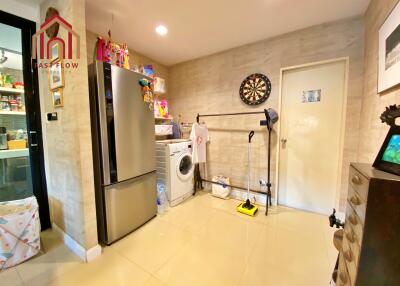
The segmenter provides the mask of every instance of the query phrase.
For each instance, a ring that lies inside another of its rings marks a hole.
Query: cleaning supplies
[[[254,135],[254,131],[249,132],[248,151],[248,176],[247,193],[247,197],[246,201],[238,205],[237,210],[239,212],[248,215],[253,216],[257,213],[258,209],[254,204],[251,204],[250,199],[250,191],[251,171],[251,167],[250,163],[251,159],[251,140]]]
[[[157,206],[158,214],[162,215],[165,213],[167,206],[167,200],[165,188],[165,185],[161,183],[157,183]]]

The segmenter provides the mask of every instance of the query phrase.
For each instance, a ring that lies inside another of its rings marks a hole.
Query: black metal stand
[[[195,195],[198,189],[202,190],[203,189],[203,185],[202,183],[203,181],[201,177],[199,164],[195,164],[194,175],[194,191],[193,196]]]
[[[267,216],[268,214],[269,206],[272,206],[272,196],[271,187],[272,187],[270,175],[271,171],[270,172],[271,156],[271,138],[273,127],[273,123],[271,119],[267,110],[264,110],[265,116],[266,116],[266,120],[261,121],[260,124],[262,126],[267,126],[268,134],[268,147],[267,168],[267,172],[268,170],[267,179],[267,185],[266,206],[266,210],[265,215]]]
[[[272,206],[272,196],[271,189],[272,185],[271,183],[270,174],[271,152],[271,138],[272,128],[269,128],[268,126],[268,160],[267,167],[268,171],[267,180],[267,187],[266,206],[266,212],[265,214],[267,217],[268,213],[268,205],[271,206]],[[268,118],[267,121],[269,120]]]
[[[196,118],[196,122],[199,123],[200,121],[200,117],[208,117],[231,116],[240,115],[263,114],[266,116],[266,120],[259,121],[261,126],[267,126],[268,132],[268,169],[267,188],[267,192],[263,192],[254,190],[250,190],[251,192],[260,193],[266,195],[266,210],[265,214],[267,217],[269,207],[272,206],[272,194],[271,189],[272,185],[270,179],[270,172],[271,150],[271,135],[272,131],[273,123],[270,117],[267,109],[264,109],[264,111],[247,112],[235,113],[213,114],[207,114],[203,115],[197,114]],[[198,164],[196,164],[194,172],[194,191],[193,195],[195,195],[198,189],[202,190],[203,188],[202,182],[207,182],[209,183],[221,185],[220,183],[207,180],[201,178],[200,170]],[[247,188],[237,186],[229,185],[224,184],[224,186],[245,190],[247,190]]]

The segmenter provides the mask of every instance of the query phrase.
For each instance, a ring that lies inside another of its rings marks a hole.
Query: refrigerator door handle
[[[97,97],[98,113],[100,137],[101,151],[102,149],[101,155],[103,170],[103,178],[105,186],[111,183],[110,173],[109,152],[107,124],[106,102],[105,81],[104,67],[104,65],[102,62],[96,61],[97,79]]]

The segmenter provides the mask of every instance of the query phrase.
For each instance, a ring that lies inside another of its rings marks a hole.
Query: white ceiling
[[[35,7],[45,1],[46,0],[16,0],[16,1],[30,6]]]
[[[0,23],[0,48],[4,48],[18,52],[22,52],[21,31],[20,29],[7,25]]]
[[[22,68],[22,58],[21,54],[22,50],[21,34],[20,29],[0,23],[0,57],[2,56],[2,52],[3,48],[6,49],[4,55],[8,59],[2,64],[0,64],[0,72],[2,67],[4,67],[21,70]],[[7,50],[16,51],[14,52],[10,52]]]
[[[86,0],[86,14],[87,28],[92,31],[105,36],[111,27],[113,40],[126,42],[129,47],[165,65],[170,65],[207,55],[289,32],[319,24],[353,16],[363,14],[371,0],[245,0],[101,0]],[[169,32],[166,37],[160,37],[153,31],[158,23],[168,26]]]

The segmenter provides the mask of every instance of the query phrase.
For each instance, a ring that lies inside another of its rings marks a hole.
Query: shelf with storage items
[[[173,117],[165,117],[167,118],[163,117],[155,117],[155,120],[163,120],[168,121],[169,120],[173,120]]]
[[[0,112],[7,112],[3,114],[13,114],[9,112],[12,112],[19,113],[19,115],[24,115],[25,113],[25,105],[23,93],[23,89],[21,93],[10,91],[0,90]],[[16,91],[19,89],[12,89]]]
[[[0,85],[0,93],[2,92],[6,93],[10,93],[23,94],[24,93],[24,89],[20,88],[15,88],[1,87]]]
[[[156,136],[168,136],[173,134],[173,128],[172,123],[173,117],[169,115],[168,110],[168,104],[166,100],[160,100],[156,99],[154,104],[154,108],[155,128],[155,132]]]
[[[0,110],[0,115],[14,115],[25,116],[26,114],[26,112],[24,111],[4,111]]]
[[[25,157],[29,156],[29,150],[28,148],[24,148],[22,149],[18,149],[0,150],[0,159],[8,159],[12,158]]]

